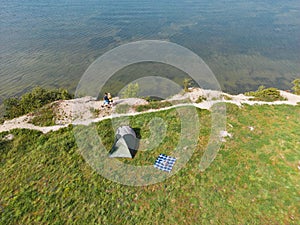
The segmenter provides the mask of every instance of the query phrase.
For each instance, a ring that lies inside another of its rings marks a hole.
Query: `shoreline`
[[[115,98],[115,104],[118,105],[126,104],[130,106],[131,111],[127,113],[115,113],[113,109],[104,115],[94,118],[92,116],[88,109],[98,109],[101,107],[102,101],[97,101],[91,97],[86,97],[75,99],[59,101],[61,113],[70,116],[66,118],[66,122],[62,124],[57,124],[53,126],[37,126],[28,122],[32,116],[28,114],[14,119],[5,121],[4,123],[0,125],[0,133],[4,132],[8,132],[14,129],[28,129],[40,131],[43,133],[47,133],[51,131],[55,131],[69,126],[70,125],[85,125],[87,126],[93,123],[99,122],[103,120],[126,116],[133,116],[148,113],[172,109],[173,108],[185,106],[194,106],[200,109],[210,110],[213,105],[219,103],[229,103],[234,104],[240,107],[245,104],[250,105],[288,105],[295,106],[300,103],[300,96],[284,91],[280,91],[281,96],[285,97],[288,100],[282,101],[267,102],[261,101],[253,101],[249,99],[253,98],[242,94],[236,95],[232,95],[218,91],[208,90],[204,90],[197,88],[195,88],[183,95],[178,94],[167,100],[170,101],[189,99],[192,103],[183,103],[157,109],[150,109],[146,111],[138,112],[134,111],[133,108],[138,105],[142,105],[147,103],[145,100],[136,98],[122,99]],[[195,103],[199,96],[210,96],[211,99],[205,100],[200,103]],[[227,101],[223,98],[220,100],[212,100],[217,96],[226,96],[232,99]],[[73,120],[76,116],[80,116],[80,119]]]

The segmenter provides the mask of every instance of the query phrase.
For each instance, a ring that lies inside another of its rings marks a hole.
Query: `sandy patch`
[[[93,122],[97,122],[103,119],[108,118],[113,116],[116,117],[118,116],[115,111],[116,105],[130,105],[129,115],[141,114],[135,112],[134,109],[137,105],[149,104],[146,100],[137,98],[119,99],[118,97],[113,99],[114,101],[112,107],[103,106],[103,101],[97,101],[94,97],[86,97],[69,100],[63,100],[51,103],[55,105],[56,121],[57,125],[48,127],[41,127],[33,125],[29,121],[33,118],[32,114],[25,115],[5,122],[0,126],[0,132],[9,131],[13,129],[21,128],[38,130],[44,133],[57,130],[70,124],[83,124],[87,125]],[[252,97],[241,94],[237,95],[232,95],[218,91],[210,90],[205,90],[198,88],[192,88],[189,92],[182,94],[178,94],[167,100],[169,101],[173,101],[189,99],[196,107],[209,110],[215,103],[222,102],[227,102],[242,106],[242,104],[250,104],[248,105],[261,104],[275,105],[282,104],[297,105],[300,101],[300,96],[284,91],[280,91],[281,95],[287,99],[286,101],[265,102],[248,100]],[[202,103],[195,104],[200,95],[207,100],[200,102]],[[154,111],[163,110],[162,108]],[[148,110],[151,111],[155,110]]]

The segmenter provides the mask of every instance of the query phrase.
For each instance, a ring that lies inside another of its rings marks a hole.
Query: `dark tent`
[[[116,157],[133,158],[135,155],[137,151],[138,147],[138,140],[134,131],[131,127],[127,126],[122,126],[118,128],[116,132],[115,141],[113,146],[109,153],[109,157]]]

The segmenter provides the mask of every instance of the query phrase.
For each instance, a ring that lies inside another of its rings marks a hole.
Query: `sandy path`
[[[135,105],[148,104],[146,100],[134,98],[126,99],[121,99],[115,98],[114,101],[116,105],[126,104],[131,106],[131,110],[130,113],[124,114],[116,114],[114,111],[114,107],[111,108],[101,107],[103,101],[97,101],[91,97],[84,97],[82,98],[56,102],[58,106],[57,111],[58,118],[56,122],[58,125],[46,127],[42,127],[36,126],[30,123],[29,122],[32,116],[26,115],[4,122],[4,124],[0,125],[0,132],[9,131],[18,128],[22,128],[36,130],[46,133],[58,130],[71,124],[78,125],[76,124],[88,125],[94,122],[98,122],[104,119],[117,117],[134,115],[170,109],[176,107],[193,104],[196,107],[209,110],[213,105],[219,102],[226,102],[235,104],[239,106],[246,104],[252,105],[257,104],[277,105],[281,104],[296,105],[300,102],[300,96],[289,93],[284,91],[280,91],[281,95],[288,99],[285,101],[265,102],[248,100],[251,98],[242,94],[238,95],[231,95],[217,91],[197,89],[196,88],[183,95],[179,94],[174,96],[168,100],[175,100],[190,99],[192,103],[174,105],[166,108],[154,110],[150,110],[146,112],[135,112],[132,110]],[[207,100],[197,104],[195,102],[199,96],[205,96]],[[232,100],[215,100],[218,98],[220,99],[220,96],[227,96]],[[94,110],[98,110],[98,114],[95,119],[95,116],[93,113]]]

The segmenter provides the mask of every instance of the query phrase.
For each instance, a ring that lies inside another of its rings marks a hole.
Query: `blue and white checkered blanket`
[[[164,171],[170,172],[172,169],[175,163],[176,159],[177,158],[174,158],[169,156],[163,155],[165,154],[160,154],[156,161],[155,162],[154,167]]]

